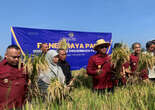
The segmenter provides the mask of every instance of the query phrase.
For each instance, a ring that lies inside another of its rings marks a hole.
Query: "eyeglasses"
[[[100,49],[104,48],[108,48],[110,46],[106,45],[99,46]]]

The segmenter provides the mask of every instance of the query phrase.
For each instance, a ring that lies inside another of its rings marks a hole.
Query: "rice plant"
[[[121,74],[120,74],[122,71],[123,64],[129,61],[129,57],[131,53],[130,52],[129,48],[125,45],[122,44],[122,46],[114,49],[112,52],[111,56],[111,60],[113,65],[114,71],[113,70],[114,74],[114,75],[116,78],[120,78],[121,76]]]
[[[38,56],[34,55],[35,56],[30,55],[32,56],[26,55],[24,58],[23,62],[24,64],[24,69],[27,74],[28,72],[29,77],[31,80],[32,82],[34,80],[35,76],[39,76],[37,75],[41,72],[39,71],[44,71],[48,69],[48,65],[46,61],[44,56],[42,55]]]
[[[140,83],[142,84],[137,84],[129,85],[121,87],[116,87],[115,90],[114,94],[108,93],[103,94],[99,95],[96,93],[92,92],[92,90],[83,86],[74,89],[70,94],[73,99],[73,101],[65,100],[62,101],[61,104],[55,104],[51,102],[49,106],[46,106],[48,102],[38,102],[34,100],[32,100],[36,102],[30,103],[28,102],[24,110],[39,110],[37,109],[44,110],[154,110],[155,108],[155,83],[146,84],[144,83]]]
[[[71,82],[73,86],[73,87],[77,87],[84,86],[88,88],[91,88],[92,86],[92,77],[88,76],[86,69],[82,68],[80,70],[76,70],[72,72],[73,78],[75,79]]]
[[[24,67],[24,71],[28,74],[29,83],[28,90],[28,100],[30,100],[34,97],[36,97],[41,96],[38,86],[37,81],[38,83],[38,78],[40,71],[43,71],[47,69],[48,67],[48,65],[46,61],[45,62],[45,57],[43,55],[37,56],[33,55],[35,56],[30,55],[32,56],[27,55],[25,56],[24,57],[24,58],[22,62]],[[21,64],[20,62],[18,67],[21,68]]]
[[[49,103],[59,103],[59,104],[64,100],[71,99],[71,98],[69,94],[69,88],[63,84],[58,81],[58,79],[52,79],[47,91],[48,91],[48,94],[47,99]]]
[[[67,50],[68,48],[68,44],[66,39],[64,38],[62,38],[58,43],[58,48],[64,48],[62,49]]]
[[[144,69],[148,69],[148,68],[152,69],[155,64],[155,56],[153,56],[149,53],[144,53],[146,54],[142,53],[141,53],[139,57],[138,66],[137,71],[140,72]]]
[[[77,79],[76,81],[80,83],[80,86],[78,86],[71,91],[64,85],[60,83],[57,79],[52,79],[50,84],[48,88],[48,96],[46,101],[40,101],[38,96],[37,94],[35,99],[35,97],[31,97],[31,102],[27,102],[23,110],[155,110],[155,82],[147,83],[146,84],[142,82],[137,84],[128,85],[120,87],[116,87],[115,90],[114,94],[108,93],[103,94],[99,95],[98,94],[93,92],[90,88],[92,87],[92,81],[90,77],[86,74],[86,71],[83,67],[82,69],[75,71],[72,72],[73,76],[73,78]],[[120,76],[120,72],[122,67],[120,67],[124,62],[129,61],[129,57],[130,53],[126,48],[119,48],[122,50],[114,50],[112,54],[112,61],[116,70],[116,76]],[[38,60],[44,65],[45,62],[43,64],[43,59],[41,60],[37,57],[36,59],[31,57],[32,58],[27,57],[24,62],[26,62],[25,71],[27,71],[28,72],[33,83],[31,84],[35,84],[39,71],[43,69],[46,69],[46,67],[42,68],[39,67],[40,64]],[[150,67],[154,63],[148,61],[152,61],[150,57],[150,59],[144,60],[138,63],[142,62],[140,68],[139,66],[137,71],[139,71],[145,67]],[[32,92],[28,94],[34,95],[33,91],[40,92],[37,89],[33,90],[32,85],[31,88]],[[74,81],[72,82],[74,87],[75,87]],[[154,62],[154,58],[153,56],[153,60]],[[145,64],[146,66],[142,65]],[[146,58],[149,56],[145,57]]]

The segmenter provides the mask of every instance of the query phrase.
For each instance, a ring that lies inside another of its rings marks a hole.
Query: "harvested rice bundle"
[[[71,81],[69,85],[72,87],[76,87],[83,86],[88,87],[92,87],[92,77],[88,76],[86,69],[82,68],[79,70],[77,70],[72,72],[73,78],[73,80]]]
[[[48,89],[48,102],[53,102],[60,103],[64,100],[67,99],[71,99],[71,96],[69,94],[69,89],[63,84],[58,81],[58,79],[53,79],[52,78],[51,83],[48,88],[47,91]]]
[[[62,48],[66,50],[68,49],[68,44],[66,39],[64,38],[62,38],[58,43],[58,48]]]
[[[80,68],[80,70],[73,71],[73,76],[76,77],[81,76],[88,77],[88,75],[86,73],[86,69],[82,68]]]
[[[129,48],[125,45],[121,44],[123,45],[120,47],[115,48],[112,52],[111,56],[111,60],[113,65],[115,75],[114,73],[114,75],[116,78],[120,78],[121,76],[121,74],[120,74],[122,70],[122,66],[125,62],[129,61],[130,52]]]
[[[22,60],[23,59],[19,58],[18,68],[20,71],[22,64]]]
[[[28,55],[24,56],[23,62],[24,68],[24,70],[27,74],[28,72],[29,81],[30,85],[29,83],[28,92],[28,100],[30,100],[33,98],[31,97],[36,97],[41,96],[38,86],[37,81],[38,83],[38,78],[40,71],[44,71],[48,69],[48,65],[46,61],[44,56],[31,56]],[[19,67],[21,67],[20,64]]]
[[[139,84],[141,82],[145,82],[147,83],[147,80],[145,80],[143,81],[142,78],[143,75],[147,74],[147,71],[149,67],[151,70],[154,65],[155,61],[154,59],[155,57],[153,56],[149,53],[141,53],[139,56],[139,61],[138,62],[136,71],[132,74],[133,75],[129,77],[127,82],[130,83]]]
[[[23,63],[24,64],[24,68],[25,72],[29,74],[32,73],[33,69],[32,58],[32,56],[29,57],[29,55],[25,55],[27,56],[24,56]]]
[[[38,75],[40,72],[40,71],[44,71],[48,69],[48,65],[46,61],[44,56],[30,56],[26,55],[24,58],[23,62],[24,64],[24,68],[25,72],[27,72],[29,76],[29,77],[31,80],[32,81],[36,75],[37,77]]]
[[[144,69],[148,69],[148,68],[152,69],[155,64],[155,56],[153,56],[149,53],[141,53],[139,57],[138,66],[137,70],[136,71],[140,72]]]

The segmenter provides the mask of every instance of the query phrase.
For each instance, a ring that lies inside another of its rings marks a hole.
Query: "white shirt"
[[[151,80],[151,78],[155,78],[155,64],[152,69],[148,68],[149,74],[148,76]],[[144,52],[144,54],[148,53],[149,52]],[[152,56],[155,56],[153,55],[155,54],[151,53]]]

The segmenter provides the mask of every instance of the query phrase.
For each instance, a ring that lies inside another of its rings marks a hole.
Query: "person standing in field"
[[[138,65],[139,57],[141,53],[141,44],[137,42],[133,43],[132,46],[133,52],[130,56],[130,61],[125,63],[124,66],[126,70],[126,73],[130,76],[137,74],[139,74],[139,78],[142,80],[147,80],[148,78],[148,71],[145,67],[142,71],[137,72]],[[129,68],[130,66],[131,70],[126,69]]]
[[[49,49],[49,47],[47,43],[42,43],[40,46],[40,50],[42,51],[41,55],[45,55]]]
[[[148,41],[146,44],[146,48],[147,52],[151,54],[152,55],[154,55],[154,51],[155,47],[154,48],[155,44],[153,41]]]
[[[149,53],[153,56],[155,56],[154,52],[155,50],[155,42],[151,41],[149,41],[146,43],[146,47],[147,51],[144,53]],[[151,80],[155,81],[155,64],[152,69],[148,68],[149,74],[148,76],[150,80]]]
[[[58,64],[59,57],[57,51],[55,50],[50,50],[46,53],[45,57],[45,61],[46,60],[48,65],[48,69],[44,71],[41,71],[39,76],[38,85],[41,91],[41,92],[46,94],[47,93],[47,89],[50,84],[52,79],[58,79],[60,83],[64,84],[65,82],[65,77],[61,68]]]
[[[69,63],[66,61],[66,58],[67,54],[65,50],[65,49],[60,48],[60,49],[57,50],[57,51],[59,54],[59,60],[58,64],[62,69],[65,76],[65,82],[67,86],[70,82],[72,78],[70,67]]]
[[[105,42],[105,40],[104,39],[100,39],[96,41],[96,45],[95,45],[94,49],[97,53],[89,58],[88,64],[87,67],[87,74],[91,76],[92,76],[93,80],[93,90],[98,92],[99,93],[104,93],[105,91],[112,92],[115,90],[113,89],[112,74],[111,59],[110,57],[106,52],[108,48],[110,45],[110,43],[109,42]]]
[[[155,40],[152,40],[154,49],[154,53],[153,51],[155,57]]]
[[[14,45],[9,45],[7,49],[5,54],[5,58],[0,62],[0,110],[9,109],[14,109],[12,108],[18,109],[20,110],[24,104],[25,103],[27,90],[28,76],[24,71],[23,65],[21,65],[21,68],[18,68],[19,61],[21,54],[20,48],[18,46]]]
[[[114,80],[114,82],[115,86],[119,86],[126,85],[126,81],[128,81],[126,79],[125,70],[123,66],[122,67],[120,73],[121,76],[118,78]],[[113,51],[118,48],[122,48],[123,46],[123,44],[121,43],[115,43],[114,46]],[[116,73],[116,69],[117,70],[120,68],[116,68],[112,67],[114,73],[115,71]]]

